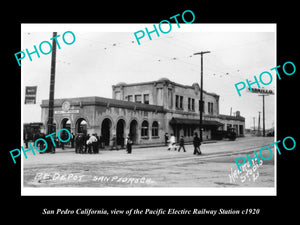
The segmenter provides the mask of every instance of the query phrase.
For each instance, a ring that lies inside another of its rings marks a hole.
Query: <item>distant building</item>
[[[177,138],[182,134],[187,142],[193,139],[193,132],[199,132],[200,88],[196,82],[191,86],[184,85],[173,82],[166,78],[155,81],[131,84],[121,83],[112,86],[112,99],[99,97],[90,97],[59,99],[55,99],[54,104],[54,119],[57,131],[62,128],[67,127],[75,134],[79,132],[96,133],[104,138],[106,145],[110,145],[112,136],[116,135],[118,144],[120,144],[127,134],[131,134],[135,144],[159,143],[164,142],[164,133],[174,133]],[[243,136],[245,127],[245,118],[241,116],[239,111],[233,116],[219,114],[219,95],[203,91],[203,140],[211,140],[218,131],[230,128],[234,128],[238,136]],[[42,123],[46,125],[48,114],[48,100],[43,100],[41,105],[42,109]]]

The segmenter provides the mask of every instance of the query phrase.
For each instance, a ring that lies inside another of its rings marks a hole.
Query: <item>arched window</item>
[[[143,121],[142,123],[141,132],[141,136],[143,137],[147,137],[148,135],[148,131],[149,125],[147,121]]]
[[[155,120],[152,124],[152,136],[154,137],[158,137],[158,122],[156,121]]]

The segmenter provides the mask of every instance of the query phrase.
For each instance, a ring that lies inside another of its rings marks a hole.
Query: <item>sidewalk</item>
[[[163,143],[154,143],[150,144],[140,144],[132,145],[132,147],[133,149],[148,148],[162,147],[166,147],[166,149],[168,145],[166,145]],[[56,150],[68,152],[75,151],[75,148],[73,148],[65,146],[65,149],[63,150],[60,148],[56,148]],[[208,144],[220,142],[225,141],[223,140],[205,140],[207,141],[203,141],[202,144]],[[117,151],[114,149],[115,150],[111,150],[111,146],[106,146],[105,149],[99,149],[99,151]],[[191,140],[190,142],[186,142],[185,145],[192,145],[192,144]],[[126,150],[126,147],[123,148],[123,149],[118,146],[119,150]],[[176,143],[177,146],[180,146],[178,145],[180,144]]]
[[[137,149],[140,148],[147,148],[156,147],[160,147],[167,146],[165,147],[169,146],[164,144],[166,143],[155,143],[151,144],[142,144],[132,145],[132,147]],[[205,141],[203,141],[202,144],[207,144],[219,142],[219,140],[207,140]],[[185,145],[192,145],[192,141],[188,142],[185,142]],[[177,147],[179,144],[180,143],[176,143]],[[220,141],[224,141],[222,140],[220,140]]]

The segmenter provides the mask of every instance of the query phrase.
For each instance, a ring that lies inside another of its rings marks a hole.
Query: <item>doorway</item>
[[[110,119],[107,118],[103,120],[101,127],[101,134],[103,141],[105,145],[105,146],[109,146],[110,140],[110,136],[112,123]]]
[[[125,146],[124,145],[125,138],[124,135],[125,121],[123,119],[119,119],[117,123],[116,132],[117,141],[117,145]]]
[[[138,139],[138,124],[136,120],[132,120],[130,124],[130,129],[129,133],[131,138],[133,142],[133,144],[136,144]]]
[[[76,130],[75,132],[76,134],[81,133],[87,134],[87,123],[85,119],[81,118],[79,118],[76,122]]]

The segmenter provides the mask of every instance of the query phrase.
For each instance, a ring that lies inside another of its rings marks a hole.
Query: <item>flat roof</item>
[[[134,102],[120,100],[114,99],[95,96],[91,96],[89,97],[67,98],[55,99],[54,102],[54,107],[61,107],[63,102],[68,101],[70,102],[71,106],[80,106],[78,105],[86,106],[93,105],[97,106],[116,107],[129,109],[136,110],[140,110],[158,112],[165,112],[163,106],[161,106],[146,104]],[[49,100],[42,100],[42,104],[40,106],[43,108],[48,108],[49,104]]]
[[[196,84],[200,87],[201,86],[197,83],[195,83],[192,85],[185,85],[177,83],[172,81],[167,78],[161,78],[161,79],[154,81],[143,82],[137,83],[132,83],[128,84],[124,82],[120,82],[115,85],[112,85],[113,88],[118,87],[122,87],[139,86],[153,84],[160,83],[164,83],[166,82],[171,84],[177,86],[185,88],[195,89],[194,86]],[[211,92],[206,92],[208,91],[203,90],[203,92],[209,95],[216,96],[220,96],[215,93]]]
[[[231,120],[245,121],[245,118],[241,116],[233,116],[221,114],[219,114],[218,117],[222,119]]]
[[[172,118],[169,123],[172,125],[194,125],[199,126],[200,119],[181,118],[172,117]],[[224,124],[220,122],[212,120],[203,120],[202,122],[203,126],[223,126]]]

